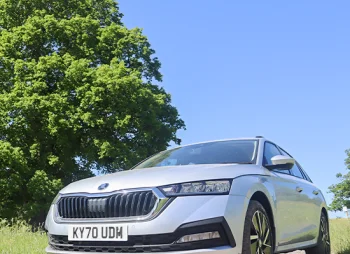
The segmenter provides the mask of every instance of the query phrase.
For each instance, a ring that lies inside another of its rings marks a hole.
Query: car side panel
[[[276,213],[275,217],[276,231],[276,242],[277,246],[287,245],[291,242],[294,242],[298,240],[302,226],[303,221],[301,221],[301,212],[299,208],[300,203],[300,199],[299,194],[296,190],[297,185],[293,179],[288,175],[280,173],[271,172],[271,182],[275,191],[277,203],[276,204]]]
[[[236,228],[235,232],[243,232],[244,223],[236,219],[244,218],[250,201],[253,195],[257,192],[262,192],[269,200],[275,224],[276,236],[276,252],[281,252],[299,249],[315,245],[318,238],[320,216],[322,208],[326,208],[325,200],[320,190],[316,198],[314,197],[314,201],[310,203],[308,194],[304,199],[299,199],[295,188],[299,185],[294,176],[288,176],[288,180],[277,177],[275,173],[261,167],[261,174],[249,175],[244,175],[234,179],[230,194],[232,198],[235,195],[244,195],[246,198],[243,204],[239,208],[239,213],[235,208],[235,204],[229,200],[228,205],[226,209],[225,216],[228,220],[232,228]],[[242,242],[243,240],[241,235],[235,235],[237,247],[242,248]],[[316,189],[319,189],[312,183],[306,181],[304,183]],[[301,208],[299,202],[304,203],[305,208]],[[304,186],[305,193],[311,192]],[[237,215],[242,212],[244,215]],[[309,216],[304,216],[306,212]],[[279,246],[277,243],[283,243]]]
[[[297,184],[292,176],[288,176],[292,179],[284,179],[275,175],[277,174],[262,167],[262,175],[245,175],[234,179],[232,184],[231,195],[245,195],[247,204],[244,205],[244,213],[246,213],[250,200],[256,192],[263,192],[268,199],[270,203],[275,225],[276,235],[275,234],[276,251],[287,249],[291,249],[295,247],[297,243],[299,244],[303,242],[302,238],[309,229],[309,227],[304,225],[308,223],[311,225],[315,222],[305,222],[303,214],[305,211],[300,208],[298,201],[298,194],[295,190]],[[310,237],[304,242],[306,247],[317,242],[315,239]],[[314,213],[313,208],[308,207],[308,213]],[[225,210],[228,213],[235,208]],[[239,224],[243,231],[243,223]],[[243,239],[237,239],[237,242],[241,242]],[[316,230],[313,225],[312,233]],[[232,222],[232,225],[237,224]],[[245,214],[241,217],[244,218]]]
[[[265,194],[265,195],[269,201],[271,207],[272,213],[273,218],[276,213],[276,197],[274,189],[271,183],[271,179],[269,175],[266,175],[269,171],[261,167],[262,173],[261,175],[245,175],[234,179],[232,185],[230,195],[234,196],[235,195],[244,195],[246,199],[245,200],[244,206],[241,212],[243,213],[240,217],[243,222],[237,222],[231,221],[231,224],[235,227],[238,223],[241,231],[243,233],[244,225],[244,219],[248,208],[249,202],[254,194],[257,192],[261,192]],[[235,209],[234,204],[229,202],[229,206],[226,210],[227,213],[234,213]],[[237,236],[236,243],[242,245],[243,240],[241,235]],[[230,216],[226,216],[224,217],[230,218]],[[239,218],[239,216],[236,217]]]
[[[288,186],[288,189],[286,193],[282,193],[278,196],[279,204],[277,208],[279,217],[277,220],[279,221],[280,225],[283,225],[283,230],[284,234],[281,238],[281,241],[278,243],[279,247],[284,248],[284,246],[289,246],[298,243],[315,240],[316,227],[313,222],[314,208],[309,199],[309,189],[305,183],[298,178],[287,174],[275,173],[280,177],[280,181],[276,181],[276,188],[281,188],[282,181],[284,181],[284,186]],[[289,214],[288,221],[285,218],[285,214]],[[288,194],[289,198],[285,198]],[[301,192],[297,191],[298,188]]]
[[[308,228],[304,230],[305,234],[304,237],[309,239],[304,239],[307,240],[313,240],[317,239],[318,235],[318,230],[320,222],[320,217],[321,213],[320,210],[322,203],[322,202],[318,195],[316,195],[313,193],[315,189],[319,190],[313,184],[303,179],[297,179],[298,183],[303,187],[303,191],[302,193],[306,200],[306,203],[304,204],[305,208],[305,213],[303,214],[305,220],[308,225]]]
[[[303,195],[308,200],[299,206],[302,213],[302,219],[308,226],[303,228],[302,233],[297,241],[291,242],[287,245],[279,246],[275,251],[282,252],[289,252],[290,250],[301,249],[305,247],[316,245],[318,238],[320,223],[320,216],[323,208],[327,209],[326,203],[322,193],[314,184],[305,180],[301,179],[298,182],[299,185],[303,187]],[[313,190],[319,190],[318,195],[313,194]]]
[[[304,194],[307,194],[309,198],[310,206],[312,210],[312,215],[310,219],[312,224],[314,227],[314,232],[313,232],[316,239],[318,238],[320,222],[321,213],[323,208],[327,211],[327,207],[326,202],[322,193],[320,189],[314,184],[305,180],[302,180],[308,191]]]

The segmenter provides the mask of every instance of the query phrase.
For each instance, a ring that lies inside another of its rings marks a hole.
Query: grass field
[[[332,249],[332,253],[337,254],[350,254],[350,220],[344,219],[335,219],[330,221],[330,229]]]
[[[47,245],[47,238],[45,233],[41,232],[32,233],[29,227],[22,223],[18,223],[14,226],[10,228],[6,223],[0,221],[0,254],[37,254],[44,253],[44,250]],[[342,219],[335,219],[330,221],[330,225],[332,248],[332,253],[337,254],[350,254],[350,220]]]
[[[18,223],[11,227],[8,227],[5,221],[0,221],[0,253],[3,254],[36,254],[45,253],[44,249],[47,245],[47,240],[46,233],[40,232],[32,233],[29,227],[23,223]]]

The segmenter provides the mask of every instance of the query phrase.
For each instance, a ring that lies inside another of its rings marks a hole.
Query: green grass
[[[350,254],[350,220],[344,219],[334,219],[330,221],[330,229],[331,239],[332,253],[339,254]]]
[[[38,254],[45,253],[44,250],[47,245],[47,235],[43,232],[31,232],[30,227],[23,223],[16,223],[10,228],[5,221],[0,221],[0,254]]]
[[[36,254],[45,253],[44,250],[47,245],[47,235],[43,232],[31,232],[30,228],[24,223],[16,223],[11,227],[4,221],[0,221],[0,254]],[[350,220],[342,219],[335,219],[330,221],[330,228],[332,248],[332,254],[350,254]]]

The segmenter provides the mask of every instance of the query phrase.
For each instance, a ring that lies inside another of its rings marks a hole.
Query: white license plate
[[[127,225],[103,224],[96,224],[94,225],[69,225],[68,230],[68,240],[71,241],[128,241],[128,229]]]

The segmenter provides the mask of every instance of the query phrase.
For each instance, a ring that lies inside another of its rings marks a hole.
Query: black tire
[[[329,225],[328,220],[325,214],[322,211],[320,222],[320,230],[319,234],[318,241],[317,245],[315,247],[311,248],[305,250],[306,254],[330,254],[331,252],[330,236],[329,231]]]
[[[264,208],[258,201],[251,200],[249,204],[246,215],[244,225],[242,254],[274,254],[274,242],[273,233],[269,217]]]

